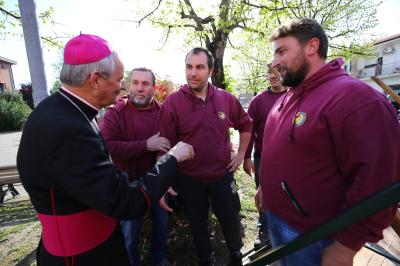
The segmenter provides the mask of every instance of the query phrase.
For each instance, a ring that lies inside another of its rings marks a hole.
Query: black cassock
[[[97,111],[66,91],[61,89],[38,105],[27,120],[22,135],[17,158],[17,165],[21,180],[28,193],[42,225],[42,236],[38,247],[37,256],[38,265],[129,265],[119,225],[118,219],[127,220],[142,216],[151,204],[158,204],[159,199],[170,185],[177,174],[177,161],[173,156],[165,155],[159,160],[155,167],[139,180],[132,183],[128,183],[128,176],[113,165],[103,140],[94,121]]]

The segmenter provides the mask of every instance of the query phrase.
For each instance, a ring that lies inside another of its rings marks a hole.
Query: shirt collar
[[[98,113],[99,111],[99,109],[94,106],[87,101],[82,98],[76,94],[69,90],[63,87],[61,87],[60,91],[67,97],[76,104],[78,105],[78,106],[91,121]]]

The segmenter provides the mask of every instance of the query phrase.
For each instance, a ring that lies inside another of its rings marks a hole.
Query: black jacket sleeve
[[[98,210],[117,219],[129,219],[142,216],[145,212],[147,208],[147,202],[144,192],[147,194],[153,204],[156,204],[171,183],[176,174],[177,168],[177,163],[174,157],[167,155],[160,160],[151,171],[141,178],[142,182],[129,184],[127,174],[119,170],[113,165],[111,160],[100,137],[92,132],[87,130],[82,129],[67,140],[50,155],[48,163],[48,171],[54,183],[54,187],[59,190],[61,195],[64,195],[87,206]]]

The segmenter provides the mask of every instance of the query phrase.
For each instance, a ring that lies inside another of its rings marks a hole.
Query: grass
[[[197,258],[188,221],[182,212],[171,216],[169,220],[169,234],[167,254],[167,258],[174,266],[197,265]],[[244,245],[243,251],[248,250],[252,248],[254,238],[258,231],[256,225],[258,217],[258,213],[254,203],[255,185],[253,178],[248,176],[243,170],[240,170],[234,175],[237,182],[238,190],[241,200],[241,210],[240,214],[242,227],[242,233]],[[229,255],[222,233],[215,215],[210,215],[209,225],[210,224],[211,239],[217,260],[215,265],[224,265],[228,263]],[[146,219],[142,231],[142,265],[150,265],[150,234],[151,228],[149,219]]]
[[[0,227],[9,226],[17,224],[21,224],[37,220],[36,213],[33,208],[31,204],[30,200],[26,199],[26,200],[17,201],[13,202],[6,202],[0,205]]]
[[[24,230],[25,225],[23,224],[18,224],[18,225],[5,228],[6,229],[1,228],[0,231],[0,243],[5,241],[9,235],[19,233],[23,228]]]
[[[2,246],[2,257],[0,257],[1,265],[30,265],[35,259],[35,250],[38,243],[41,227],[39,222],[35,221],[36,222],[31,222],[14,225],[9,227],[4,230],[1,230],[1,236],[2,240],[0,242]]]

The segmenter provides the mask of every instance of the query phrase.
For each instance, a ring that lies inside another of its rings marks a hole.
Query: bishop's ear
[[[88,80],[90,87],[92,87],[98,89],[99,87],[99,85],[102,79],[102,75],[98,72],[93,72],[89,75]]]

